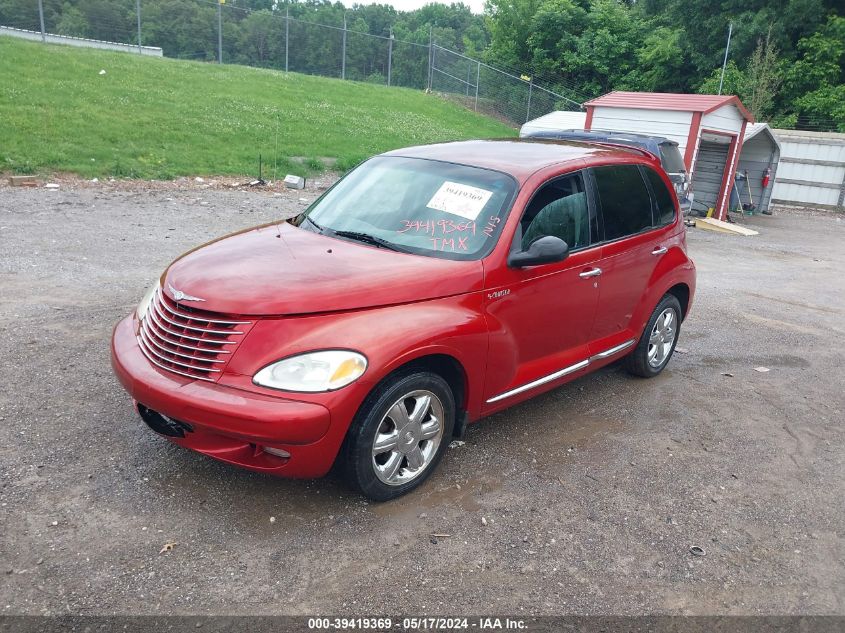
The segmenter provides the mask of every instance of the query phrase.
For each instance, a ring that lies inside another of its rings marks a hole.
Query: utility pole
[[[289,6],[286,7],[285,30],[285,71],[288,72],[289,68],[289,25],[290,21],[289,12]]]
[[[477,64],[477,70],[475,90],[475,106],[474,108],[476,112],[478,109],[479,84],[480,82],[480,69],[481,65],[480,60]]]
[[[727,41],[721,74],[719,87],[718,94],[721,95],[722,91],[724,78],[728,56],[731,38],[732,32],[732,23],[733,22],[729,23],[729,28]]]
[[[43,0],[38,0],[38,4],[40,23],[40,27],[41,33],[42,43],[46,42],[45,27],[43,7]]]
[[[529,80],[529,89],[527,102],[527,106],[526,123],[530,120],[530,112],[532,95],[533,87],[533,76]]]
[[[222,43],[222,6],[225,0],[218,0],[218,8],[217,12],[218,24],[218,63],[221,64],[223,63]]]
[[[347,22],[346,13],[344,13],[343,26],[342,49],[342,67],[341,78],[344,79],[346,78],[346,55],[347,33]]]
[[[388,54],[387,80],[387,85],[391,86],[392,60],[392,56],[394,36],[391,26],[390,30]]]
[[[434,55],[433,42],[433,27],[431,24],[430,27],[429,56],[428,80],[427,81],[427,90],[431,92],[432,84],[432,79]]]
[[[137,34],[138,52],[140,56],[142,53],[142,46],[141,23],[141,7],[140,0],[136,0],[137,27]]]

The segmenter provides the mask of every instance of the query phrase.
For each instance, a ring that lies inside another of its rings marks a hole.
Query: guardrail
[[[149,56],[163,57],[163,50],[159,47],[142,46],[113,42],[46,33],[4,26],[0,26],[0,35],[6,35],[18,38],[54,44],[59,44],[115,51],[119,51]]]

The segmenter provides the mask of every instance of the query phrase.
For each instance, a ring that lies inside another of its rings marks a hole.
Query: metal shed
[[[745,185],[749,188],[753,202],[759,211],[766,211],[770,204],[781,153],[781,147],[777,137],[766,123],[751,123],[746,126],[744,138],[738,164],[738,173],[748,176]],[[742,202],[746,202],[747,195],[744,190],[740,195]]]
[[[585,103],[587,110],[585,129],[625,131],[665,137],[677,142],[688,170],[692,175],[692,187],[697,206],[714,209],[714,217],[724,220],[727,214],[729,201],[747,124],[753,122],[753,117],[736,96],[625,92],[614,91]]]
[[[845,211],[845,134],[789,130],[774,130],[781,145],[780,169],[773,193],[773,204],[792,206],[827,207]]]

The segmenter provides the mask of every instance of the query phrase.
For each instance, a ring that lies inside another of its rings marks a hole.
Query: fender
[[[680,283],[685,284],[689,289],[689,301],[686,307],[685,315],[689,313],[695,290],[695,268],[679,242],[679,237],[675,236],[669,249],[655,268],[646,288],[646,299],[640,303],[632,320],[636,327],[635,332],[642,332],[649,317],[657,304],[670,288]]]
[[[279,393],[251,383],[251,378],[260,368],[283,358],[320,349],[351,349],[361,353],[368,358],[368,369],[358,381],[335,393],[348,406],[353,393],[356,410],[373,388],[393,371],[414,360],[431,354],[441,354],[454,358],[462,368],[466,377],[465,391],[466,409],[475,418],[481,406],[488,342],[487,324],[482,313],[483,292],[476,292],[439,299],[358,311],[260,320],[242,343],[227,367],[227,374],[238,374],[241,379],[232,378],[238,387],[265,393]],[[297,394],[297,399],[321,403],[332,408],[333,394]]]

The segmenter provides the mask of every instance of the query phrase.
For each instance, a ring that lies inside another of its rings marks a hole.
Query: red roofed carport
[[[746,125],[755,119],[736,96],[625,92],[614,91],[585,103],[587,110],[585,129],[624,131],[665,137],[678,142],[688,171],[692,176],[696,200],[714,208],[714,217],[724,221],[727,215],[730,196]]]

